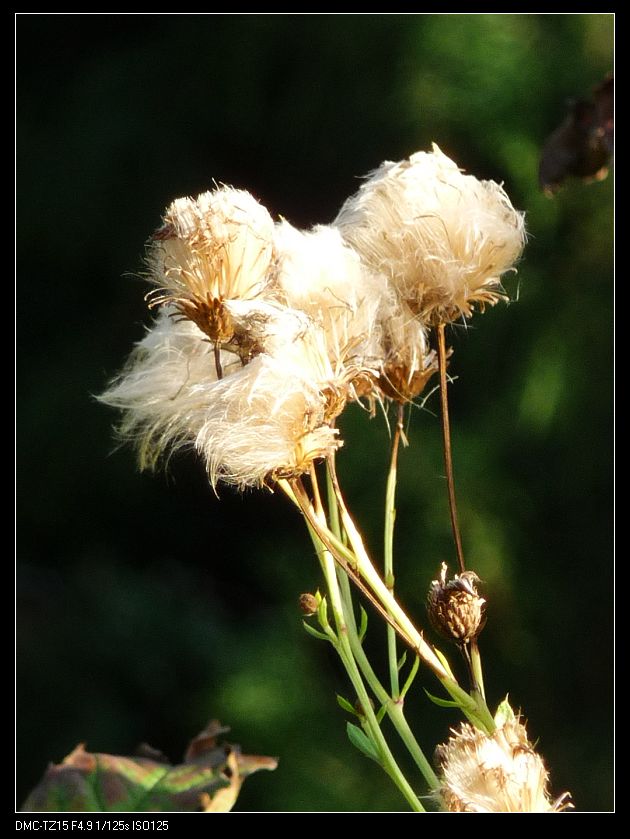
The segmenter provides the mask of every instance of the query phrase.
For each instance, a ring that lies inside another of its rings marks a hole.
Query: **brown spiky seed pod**
[[[427,608],[430,621],[435,630],[444,637],[459,644],[465,643],[477,637],[485,625],[485,599],[479,596],[476,586],[480,579],[474,571],[465,571],[449,580],[446,579],[447,567],[443,562],[439,580],[432,581],[427,600]]]

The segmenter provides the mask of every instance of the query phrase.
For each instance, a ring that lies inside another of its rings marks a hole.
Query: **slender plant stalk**
[[[341,543],[316,514],[300,480],[285,481],[281,479],[278,484],[301,510],[308,523],[317,534],[327,549],[390,624],[394,626],[401,637],[435,674],[445,689],[470,721],[481,730],[491,733],[495,727],[494,721],[484,701],[479,696],[473,697],[459,686],[443,654],[437,654],[418,631],[382,581],[365,550],[360,536],[348,512],[340,492],[333,463],[330,463],[331,475],[339,507],[341,521],[349,540],[352,550]]]
[[[439,787],[439,780],[417,741],[405,717],[400,700],[393,700],[375,674],[364,651],[355,628],[353,632],[349,627],[349,639],[354,656],[366,680],[380,704],[385,707],[386,712],[400,737],[424,778],[430,790],[434,793]]]
[[[402,635],[409,641],[425,663],[442,679],[452,678],[452,673],[447,672],[441,660],[437,657],[432,649],[415,627],[382,580],[373,565],[365,548],[361,537],[348,511],[340,489],[335,469],[334,462],[330,462],[331,475],[338,503],[341,520],[348,537],[358,569],[361,575],[368,583],[371,590],[393,618],[402,631]]]
[[[348,576],[342,567],[338,566],[337,570],[345,618],[352,651],[363,675],[378,701],[385,709],[396,730],[419,769],[430,789],[434,792],[439,788],[439,780],[418,743],[404,715],[403,706],[404,699],[398,690],[390,696],[375,673],[366,655],[358,633],[352,600],[352,594]],[[327,482],[329,513],[332,529],[337,529],[335,535],[339,536],[339,518],[337,505],[329,469],[327,469]],[[395,635],[395,631],[388,624],[388,628]]]
[[[336,565],[332,556],[320,540],[315,539],[316,549],[318,541],[321,547],[317,551],[326,582],[337,632],[335,645],[350,679],[362,709],[366,727],[370,738],[378,752],[382,767],[392,779],[411,807],[416,812],[424,812],[425,809],[399,767],[389,747],[381,729],[355,659],[349,637],[349,631],[344,614],[343,601],[336,574]],[[320,502],[317,513],[318,517],[323,517],[323,509]],[[315,481],[317,477],[312,475]]]
[[[445,335],[445,326],[443,322],[437,325],[438,347],[438,360],[440,380],[440,392],[444,455],[449,502],[450,519],[460,572],[465,571],[465,564],[456,501],[449,414],[448,400],[447,363]],[[485,705],[485,691],[480,654],[477,639],[472,639],[466,649],[462,649],[464,657],[469,668],[472,694],[480,696]]]
[[[394,528],[396,515],[395,500],[397,476],[397,462],[399,445],[403,430],[404,409],[402,404],[398,404],[397,420],[392,440],[390,466],[387,481],[385,507],[384,540],[384,581],[393,596],[394,592],[395,578],[393,568],[393,544]],[[396,700],[400,694],[398,660],[396,644],[396,633],[393,627],[388,624],[387,629],[388,658],[391,692],[392,698]]]
[[[442,662],[416,629],[389,591],[372,565],[353,523],[346,511],[340,505],[341,519],[352,549],[347,548],[316,516],[310,501],[299,481],[293,481],[291,494],[308,521],[313,527],[327,548],[386,619],[395,626],[404,640],[441,679],[453,678]],[[359,543],[361,551],[356,551]]]
[[[445,327],[444,322],[437,325],[438,349],[438,360],[440,380],[440,391],[442,426],[445,467],[449,501],[449,507],[451,524],[458,562],[461,572],[465,571],[465,565],[457,511],[454,481],[448,400],[446,360]]]

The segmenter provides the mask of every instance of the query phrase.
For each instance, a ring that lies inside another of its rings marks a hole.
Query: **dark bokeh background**
[[[270,210],[300,225],[329,221],[362,174],[384,159],[398,159],[435,141],[471,173],[504,181],[516,207],[526,210],[530,240],[511,293],[519,303],[491,311],[451,334],[455,457],[465,546],[492,603],[482,645],[492,705],[509,691],[551,767],[554,792],[571,789],[579,810],[611,807],[611,435],[612,183],[571,184],[553,201],[540,195],[536,182],[538,149],[562,116],[566,97],[585,94],[612,68],[612,15],[410,15],[406,16],[39,16],[18,18],[18,323],[19,351],[18,796],[20,801],[50,760],[59,761],[80,740],[96,751],[127,753],[142,739],[179,758],[186,742],[213,715],[232,725],[233,738],[251,752],[281,756],[278,772],[255,776],[245,786],[238,809],[383,810],[405,806],[383,774],[349,746],[334,692],[350,693],[330,651],[304,633],[295,602],[300,592],[318,586],[318,570],[300,521],[282,497],[261,493],[240,497],[224,489],[216,500],[194,458],[179,460],[167,476],[138,475],[130,449],[113,450],[111,412],[94,401],[148,323],[140,279],[144,241],[173,197],[205,191],[215,180],[250,189]],[[422,623],[424,594],[442,559],[452,559],[435,396],[412,417],[409,448],[402,457],[397,544],[400,595]],[[357,412],[346,417],[346,440],[339,462],[351,503],[377,558],[387,451],[385,423]],[[457,718],[423,699],[421,684],[435,691],[431,677],[423,673],[409,702],[409,718],[429,752]],[[370,640],[379,647],[375,617]]]

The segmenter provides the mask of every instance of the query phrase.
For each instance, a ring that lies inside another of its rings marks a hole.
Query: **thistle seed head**
[[[476,586],[480,579],[474,571],[465,571],[447,580],[447,566],[443,562],[439,579],[432,581],[427,600],[427,608],[430,621],[435,630],[444,637],[457,643],[462,644],[476,638],[483,628],[485,621],[485,599],[479,596]]]
[[[512,718],[505,720],[490,736],[466,724],[454,729],[448,741],[436,749],[436,758],[441,770],[441,796],[444,810],[451,812],[558,812],[573,806],[568,802],[569,794],[565,793],[555,800],[550,799],[548,792],[548,774],[542,758],[529,742],[525,727],[513,713]]]
[[[359,254],[369,268],[385,274],[411,309],[424,323],[434,324],[471,316],[476,305],[480,310],[507,296],[501,285],[501,276],[512,268],[524,245],[525,233],[523,215],[515,210],[501,185],[466,174],[434,144],[431,153],[419,152],[397,163],[387,161],[370,174],[358,192],[345,202],[335,222],[345,239]]]

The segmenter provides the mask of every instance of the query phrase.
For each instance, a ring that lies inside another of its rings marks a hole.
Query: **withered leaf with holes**
[[[275,770],[278,761],[270,757],[241,755],[239,746],[218,742],[218,736],[230,730],[212,720],[204,731],[190,742],[182,765],[169,765],[162,754],[143,743],[139,756],[131,757],[88,753],[81,743],[59,764],[50,766],[40,782],[24,803],[21,811],[58,812],[97,812],[101,811],[162,812],[202,810],[206,812],[224,812],[230,810],[237,799],[242,782],[247,776],[261,769]]]

